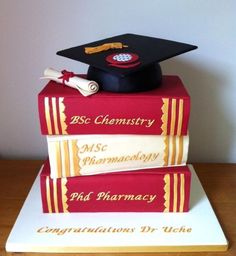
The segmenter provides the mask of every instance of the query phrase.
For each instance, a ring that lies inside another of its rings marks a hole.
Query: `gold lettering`
[[[37,230],[37,233],[50,233],[60,235],[64,235],[65,233],[69,233],[74,229],[70,228],[61,229],[59,228],[50,228],[46,226],[47,227],[43,227]]]
[[[91,122],[91,118],[89,118],[85,116],[72,116],[71,119],[70,124],[89,124]]]
[[[46,227],[42,227],[37,230],[37,233],[45,233],[48,228],[47,225]]]
[[[140,232],[143,233],[153,233],[153,232],[158,230],[158,228],[154,228],[149,226],[143,226],[140,228]]]
[[[70,201],[73,201],[78,197],[79,193],[75,192],[76,193],[71,193],[70,198],[69,202]]]
[[[92,196],[93,192],[88,192],[90,193],[86,194],[83,192],[79,192],[81,193],[73,192],[75,193],[71,193],[70,196],[69,202],[70,201],[89,201],[91,198],[91,194]]]
[[[155,120],[156,119],[151,119],[153,120],[149,119],[148,118],[146,127],[149,128],[154,124]]]
[[[105,192],[99,192],[97,195],[96,201],[97,200],[104,200],[104,198],[106,194]]]
[[[150,197],[148,201],[147,199],[147,203],[151,203],[156,199],[156,195],[150,195]]]
[[[133,125],[138,126],[143,126],[147,128],[149,128],[154,125],[155,121],[155,119],[148,119],[137,117],[139,118],[109,118],[111,117],[107,114],[108,115],[100,115],[96,116],[93,122],[98,125],[124,125],[122,126],[126,125],[133,126]],[[84,116],[85,115],[79,116],[76,115],[71,117],[70,124],[77,124],[81,125],[86,124],[90,124],[92,120],[91,119],[90,117]]]
[[[100,115],[96,117],[94,121],[95,124],[104,124],[102,123],[103,117],[103,115]]]
[[[71,233],[114,233],[132,233],[136,230],[135,229],[134,227],[106,227],[102,226],[92,227],[75,227],[57,228],[49,228],[47,225],[46,227],[42,227],[37,230],[36,232],[41,234],[44,233],[56,235],[63,235]]]
[[[64,228],[66,229],[61,229],[56,232],[58,236],[59,235],[64,235],[65,233],[69,233],[73,231],[72,228]]]
[[[171,227],[166,226],[161,228],[164,229],[162,230],[166,233],[190,233],[192,230],[192,228],[187,228],[184,226],[179,227],[175,227],[169,226]]]
[[[103,152],[107,150],[108,145],[100,143],[96,143],[98,144],[85,144],[81,146],[80,145],[79,152],[80,153],[82,153],[80,154],[87,152]]]
[[[127,125],[134,126],[132,125],[139,126],[144,126],[147,128],[149,128],[154,124],[155,120],[156,119],[146,119],[138,117],[139,118],[110,118],[110,116],[108,115],[99,115],[94,119],[94,123],[98,125]]]
[[[96,200],[111,201],[122,201],[120,200],[129,201],[146,201],[147,203],[151,203],[156,199],[157,195],[151,194],[143,194],[145,195],[140,194],[136,195],[132,194],[111,194],[111,192],[109,191],[105,192],[104,190],[103,192],[99,192],[97,195]]]
[[[159,154],[160,153],[144,153],[140,151],[132,155],[114,156],[106,157],[102,158],[98,158],[94,155],[95,156],[87,156],[81,159],[82,161],[83,166],[90,165],[97,165],[104,164],[119,163],[133,161],[139,161],[143,163],[152,162],[156,160],[158,158]],[[99,145],[102,147],[99,147],[99,146],[93,149],[95,151],[97,150],[106,151],[108,146],[106,145]],[[80,153],[86,152],[91,150],[91,148],[87,145],[86,144],[86,149],[81,149]]]
[[[96,144],[95,147],[94,152],[103,152],[107,150],[108,145],[104,145],[100,143]]]

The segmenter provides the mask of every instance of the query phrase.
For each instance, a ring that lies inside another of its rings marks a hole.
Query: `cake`
[[[51,68],[46,68],[43,78],[50,80],[38,95],[38,104],[41,132],[46,138],[48,149],[48,156],[40,170],[22,208],[6,243],[6,251],[13,252],[78,253],[95,253],[138,252],[223,251],[227,249],[228,243],[219,224],[212,208],[192,166],[187,164],[189,138],[188,127],[190,111],[190,97],[181,79],[177,76],[163,76],[158,62],[196,48],[195,46],[161,39],[129,34],[125,34],[81,46],[59,51],[60,55],[84,62],[90,65],[88,73],[79,75],[67,70],[58,71]]]
[[[51,80],[38,95],[38,103],[41,131],[46,136],[47,140],[49,158],[45,163],[40,176],[41,188],[42,208],[44,213],[83,212],[185,212],[189,210],[191,175],[189,168],[186,164],[187,160],[189,139],[188,126],[190,111],[190,97],[181,80],[176,76],[163,76],[158,62],[195,49],[197,46],[161,39],[131,34],[126,34],[59,51],[59,55],[89,64],[88,74],[82,75],[76,75],[72,72],[49,69],[45,70],[45,77]]]

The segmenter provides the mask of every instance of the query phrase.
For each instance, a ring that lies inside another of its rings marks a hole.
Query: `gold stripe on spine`
[[[162,100],[163,104],[161,109],[162,111],[162,115],[161,119],[162,123],[161,127],[162,131],[162,135],[167,135],[167,129],[168,119],[168,115],[169,99],[167,98],[163,98]]]
[[[177,130],[177,134],[179,137],[182,133],[182,129],[183,115],[183,99],[180,99],[179,102],[178,117],[178,123]]]
[[[171,175],[168,174],[164,175],[164,183],[165,181],[164,190],[164,212],[169,212],[170,210],[170,176]]]
[[[64,112],[65,110],[65,106],[63,101],[64,99],[64,97],[59,97],[59,107],[60,123],[62,131],[62,134],[68,134],[66,130],[67,128],[66,121],[65,123],[66,117],[66,116]]]
[[[52,213],[51,196],[50,198],[50,181],[49,177],[46,177],[46,196],[48,211],[48,213]]]
[[[171,114],[171,122],[170,131],[170,135],[174,135],[175,131],[176,115],[176,99],[172,99]]]
[[[173,197],[173,212],[177,212],[177,206],[178,192],[177,188],[178,182],[178,176],[175,172],[174,177],[174,182]]]
[[[52,128],[50,116],[50,110],[49,103],[49,99],[50,98],[46,97],[44,99],[44,112],[47,126],[47,130],[49,135],[52,135]]]
[[[73,158],[73,146],[72,144],[73,140],[68,140],[68,146],[69,154],[69,158],[70,174],[72,176],[76,176],[75,174]]]
[[[56,177],[58,178],[62,177],[62,166],[61,157],[60,142],[58,141],[53,142],[55,143],[55,153],[56,161],[57,169],[57,173]]]
[[[57,111],[56,98],[54,97],[51,98],[52,102],[53,118],[54,124],[55,134],[59,135],[57,134],[59,134],[58,124],[57,115]]]
[[[65,176],[66,177],[72,176],[70,174],[70,166],[69,157],[69,153],[68,140],[64,140],[66,141],[63,141],[63,145],[64,159]]]
[[[59,155],[61,163],[61,176],[59,177],[65,177],[65,167],[64,154],[63,141],[60,140],[58,141],[60,153]]]
[[[177,165],[178,165],[182,164],[183,158],[183,154],[184,148],[183,150],[184,144],[183,146],[184,142],[184,137],[182,136],[178,136],[178,152]]]
[[[179,212],[183,212],[184,208],[185,196],[185,178],[184,174],[180,174],[180,203]]]
[[[175,161],[176,157],[176,136],[171,136],[171,159],[170,163],[171,165],[175,165],[176,159]]]
[[[61,191],[62,195],[61,193],[62,204],[63,212],[66,213],[68,212],[67,195],[66,197],[67,190],[66,183],[67,185],[67,180],[66,178],[62,178],[61,181]]]
[[[64,147],[64,142],[62,139],[60,142],[59,140],[60,150],[61,162],[62,170],[61,168],[62,172],[61,177],[67,177],[66,174],[66,167],[67,167],[65,163],[65,153],[66,155]]]
[[[164,142],[164,148],[163,163],[164,161],[163,166],[167,166],[168,165],[169,153],[169,136],[164,136],[163,140]]]
[[[73,160],[73,167],[75,176],[77,176],[81,175],[80,172],[80,164],[79,166],[80,161],[78,149],[77,142],[77,140],[72,140],[72,144]]]
[[[53,179],[53,195],[54,203],[55,213],[58,213],[59,212],[58,207],[58,203],[57,188],[57,180],[55,179]]]

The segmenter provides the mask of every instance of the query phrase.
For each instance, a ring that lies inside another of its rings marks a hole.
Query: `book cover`
[[[164,76],[162,85],[158,88],[150,91],[134,93],[116,93],[101,91],[86,98],[76,90],[57,83],[51,80],[42,91],[38,94],[38,105],[41,130],[42,134],[46,135],[101,134],[142,134],[165,135],[186,135],[188,130],[188,126],[190,111],[190,97],[180,79],[176,76]]]
[[[87,176],[81,176],[75,177],[54,179],[50,178],[50,166],[48,161],[46,161],[40,175],[41,191],[42,204],[44,213],[89,212],[185,212],[189,210],[190,187],[191,179],[191,173],[188,166],[163,168],[159,169],[139,170],[132,172],[120,172]]]
[[[125,171],[129,170],[164,167],[168,166],[185,165],[187,160],[189,140],[189,136],[173,136],[151,135],[102,135],[63,135],[47,136],[48,153],[51,167],[51,178],[69,177],[83,175],[90,175],[102,173],[116,172],[121,170]]]

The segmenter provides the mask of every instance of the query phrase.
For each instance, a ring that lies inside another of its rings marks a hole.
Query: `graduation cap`
[[[145,91],[153,89],[159,86],[162,80],[162,74],[159,62],[163,61],[186,52],[196,49],[197,46],[187,44],[163,39],[156,38],[133,34],[125,34],[113,37],[87,44],[63,50],[57,52],[58,55],[82,62],[90,65],[87,74],[87,79],[96,81],[103,90],[117,92],[130,92]]]

